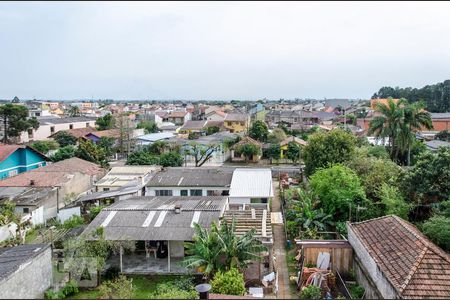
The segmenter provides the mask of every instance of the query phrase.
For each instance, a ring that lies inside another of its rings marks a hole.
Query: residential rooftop
[[[200,168],[195,167],[191,168],[174,167],[165,169],[155,174],[146,185],[152,187],[193,187],[197,186],[214,187],[226,187],[230,186],[232,175],[233,175],[232,170],[228,169],[208,168],[204,167]]]
[[[356,223],[349,224],[349,229],[353,231],[366,250],[376,263],[380,270],[402,298],[419,299],[450,299],[450,255],[445,252],[426,238],[415,226],[397,216],[391,215]]]
[[[99,214],[89,225],[83,233],[88,235],[94,232],[99,227],[103,227],[104,237],[108,240],[157,240],[190,241],[194,235],[194,222],[205,228],[210,228],[213,221],[218,221],[222,215],[227,203],[227,197],[158,197],[136,197],[117,202],[109,207],[103,209]],[[179,213],[175,208],[180,207]]]
[[[272,173],[270,169],[260,168],[236,168],[233,173],[232,179],[230,187],[230,197],[269,198],[274,196],[273,188],[272,183]]]
[[[28,245],[21,245],[13,247],[8,247],[0,248],[0,279],[6,278],[12,274],[20,269],[23,265],[27,263],[50,247],[50,244],[30,244]]]

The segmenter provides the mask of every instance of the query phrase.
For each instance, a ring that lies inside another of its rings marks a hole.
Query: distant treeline
[[[446,81],[432,85],[428,85],[420,89],[408,87],[407,88],[391,87],[383,87],[376,93],[372,97],[372,99],[379,98],[386,98],[390,97],[395,98],[403,98],[407,99],[410,103],[423,100],[427,106],[427,110],[431,112],[450,112],[450,80],[446,80]]]

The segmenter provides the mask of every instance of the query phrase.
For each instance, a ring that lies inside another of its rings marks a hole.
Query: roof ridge
[[[402,219],[396,215],[392,215],[396,220],[399,224],[421,241],[423,242],[426,248],[450,263],[450,255],[433,243],[413,225],[407,221]]]
[[[404,282],[400,287],[399,289],[400,293],[404,293],[403,292],[409,283],[415,273],[417,272],[418,268],[422,261],[425,255],[428,250],[428,246],[426,244],[424,248],[416,260],[413,266],[410,271],[406,277]]]

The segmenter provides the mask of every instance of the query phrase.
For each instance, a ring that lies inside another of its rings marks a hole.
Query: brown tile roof
[[[224,121],[216,121],[208,120],[205,126],[208,127],[216,126],[220,128],[222,128],[224,125]]]
[[[90,133],[100,138],[103,137],[108,137],[119,138],[120,136],[120,130],[118,129],[111,129],[107,130],[99,131],[92,132]]]
[[[168,117],[173,118],[180,118],[185,117],[188,112],[184,111],[174,111],[170,113]]]
[[[70,175],[77,172],[92,176],[96,175],[101,177],[106,171],[96,164],[75,157],[64,160],[42,167],[26,172],[17,175],[0,181],[0,187],[22,187],[29,186],[32,179],[35,187],[46,187],[59,186],[66,182],[70,179]]]
[[[256,145],[260,147],[263,145],[261,143],[248,136],[247,136],[243,138],[238,142],[239,143],[234,144],[232,148],[235,149],[240,146],[250,143]]]
[[[92,127],[88,126],[90,127],[78,128],[74,129],[66,130],[59,131],[51,135],[50,137],[54,137],[56,135],[60,132],[65,132],[71,135],[76,138],[80,138],[85,136],[90,133],[95,132],[96,132],[96,129]]]
[[[293,141],[303,146],[306,146],[308,143],[302,139],[298,138],[294,136],[290,136],[283,140],[280,144],[280,146],[283,146]]]
[[[246,114],[230,113],[228,114],[227,114],[224,120],[227,121],[233,121],[244,122],[248,121],[248,115]]]
[[[402,298],[429,298],[433,299],[444,298],[450,298],[450,255],[445,252],[426,238],[418,229],[408,222],[396,216],[387,216],[349,225],[384,274],[394,287]]]
[[[205,126],[207,122],[206,120],[195,121],[193,120],[189,120],[184,123],[184,125],[179,129],[182,130],[202,130]]]

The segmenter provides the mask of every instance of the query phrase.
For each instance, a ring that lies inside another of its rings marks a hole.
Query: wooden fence
[[[302,251],[304,260],[302,265],[305,266],[308,264],[316,265],[318,256],[320,252],[326,252],[330,253],[330,262],[331,270],[335,273],[337,268],[342,275],[348,273],[353,266],[353,250],[351,246],[348,241],[342,240],[302,240],[297,242],[297,247]]]

